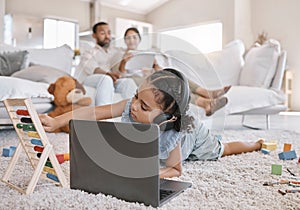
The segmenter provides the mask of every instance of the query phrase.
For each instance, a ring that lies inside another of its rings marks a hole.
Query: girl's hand
[[[59,128],[58,125],[58,123],[56,119],[49,116],[45,114],[40,114],[39,117],[44,129],[45,129],[46,132],[53,132],[57,129]]]

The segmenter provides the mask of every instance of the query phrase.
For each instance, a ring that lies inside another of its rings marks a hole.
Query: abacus
[[[40,177],[50,181],[62,187],[67,187],[67,182],[64,174],[60,166],[57,158],[54,152],[53,147],[49,142],[46,134],[39,119],[38,115],[30,99],[5,99],[4,103],[10,118],[20,141],[3,177],[2,180],[6,184],[24,194],[29,194],[33,192]],[[19,158],[21,153],[24,150],[34,171],[30,181],[25,189],[15,185],[9,181],[10,178]]]

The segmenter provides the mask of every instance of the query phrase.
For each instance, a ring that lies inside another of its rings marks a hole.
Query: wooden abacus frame
[[[30,99],[5,99],[4,103],[10,118],[20,141],[12,158],[2,179],[4,183],[24,194],[29,194],[33,192],[35,188],[40,177],[51,181],[58,185],[64,187],[68,187],[67,182],[64,174],[60,166],[55,154],[52,146],[49,142],[46,134],[39,119],[38,115]],[[22,151],[22,147],[25,152],[34,170],[32,177],[26,189],[23,189],[11,183],[9,180],[16,165]],[[29,133],[23,132],[23,129],[18,128],[17,125],[20,121],[14,109],[14,107],[23,107],[27,109],[28,115],[31,119],[37,134],[44,148],[39,159],[36,154],[32,149],[35,145],[30,144],[30,137],[25,135]],[[56,181],[48,177],[49,173],[44,168],[48,159],[51,163],[52,167],[54,171],[53,175],[57,177]]]

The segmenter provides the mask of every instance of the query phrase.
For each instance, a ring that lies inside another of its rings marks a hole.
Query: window
[[[217,51],[222,49],[222,23],[218,22],[216,23],[202,24],[200,25],[165,31],[161,32],[158,41],[158,45],[162,51],[171,50],[182,50],[191,53],[199,53],[199,51],[203,53],[208,53],[213,51]]]
[[[77,48],[78,42],[77,38],[78,34],[78,24],[74,22],[47,18],[45,19],[44,20],[44,38],[43,42],[44,48],[54,48],[66,44],[68,45],[73,49]]]

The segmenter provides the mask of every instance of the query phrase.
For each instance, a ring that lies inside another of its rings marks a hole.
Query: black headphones
[[[163,71],[167,71],[175,75],[183,81],[183,97],[179,104],[177,101],[180,111],[181,112],[183,112],[185,110],[189,103],[189,99],[190,95],[189,85],[187,80],[185,76],[180,72],[174,69],[168,68],[164,69],[163,70]],[[165,131],[168,130],[173,129],[175,124],[174,123],[177,119],[178,118],[169,113],[163,113],[154,118],[153,123],[158,124],[160,128],[161,131]]]

